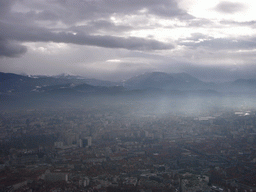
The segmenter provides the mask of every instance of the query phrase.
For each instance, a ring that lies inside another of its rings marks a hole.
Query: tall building
[[[92,145],[92,138],[91,137],[87,137],[83,139],[80,139],[79,142],[79,147],[88,147]]]

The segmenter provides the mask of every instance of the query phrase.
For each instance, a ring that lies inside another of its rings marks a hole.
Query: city
[[[191,116],[170,114],[158,115],[135,115],[131,112],[124,115],[112,110],[95,109],[34,110],[1,113],[1,173],[0,182],[1,190],[30,191],[246,191],[256,191],[255,177],[256,153],[256,136],[255,132],[256,116],[255,111],[251,110],[241,111],[227,110],[212,112],[204,116]]]

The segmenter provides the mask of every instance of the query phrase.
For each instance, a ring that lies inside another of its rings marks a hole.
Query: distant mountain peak
[[[178,89],[186,87],[188,87],[192,85],[203,83],[203,82],[196,78],[186,73],[177,73],[171,74],[163,72],[149,72],[131,78],[127,80],[124,82],[124,86],[130,88],[136,88],[143,89],[152,88],[173,89]]]

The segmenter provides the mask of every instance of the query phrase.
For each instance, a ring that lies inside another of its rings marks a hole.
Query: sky
[[[68,74],[113,81],[120,81],[142,73],[156,71],[170,73],[178,73],[185,72],[202,80],[215,82],[230,81],[241,78],[256,78],[256,0],[213,0],[209,1],[201,0],[0,0],[0,71],[3,72],[32,75],[56,75],[64,73]]]

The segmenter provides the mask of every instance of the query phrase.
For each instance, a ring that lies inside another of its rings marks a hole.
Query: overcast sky
[[[160,71],[172,73],[186,72],[202,80],[213,81],[227,81],[242,78],[256,78],[256,72],[256,0],[212,0],[208,1],[204,0],[0,0],[0,72],[53,75],[64,73],[116,81],[128,78],[141,73],[153,71]]]

